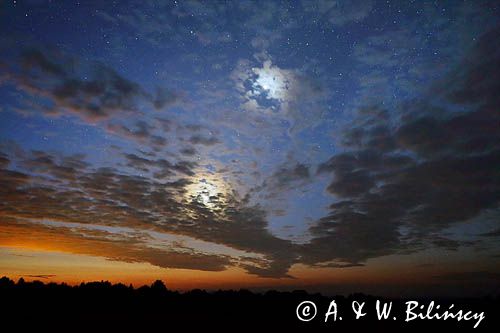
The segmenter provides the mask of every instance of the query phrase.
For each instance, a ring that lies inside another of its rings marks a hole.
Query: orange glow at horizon
[[[289,273],[297,279],[284,278],[278,279],[258,277],[247,273],[239,268],[232,267],[220,272],[213,272],[197,270],[161,268],[147,263],[132,263],[110,260],[102,257],[42,249],[34,243],[28,248],[27,244],[7,246],[0,244],[0,276],[6,276],[16,280],[22,277],[26,280],[39,280],[43,282],[64,282],[71,285],[75,285],[84,282],[107,280],[113,283],[131,284],[135,287],[149,284],[158,279],[163,280],[170,289],[184,291],[194,289],[204,289],[213,290],[217,289],[266,288],[313,288],[318,286],[331,285],[373,286],[391,284],[399,285],[406,284],[418,284],[418,280],[425,276],[425,271],[417,272],[401,272],[396,275],[389,268],[378,262],[377,268],[357,267],[339,269],[313,268],[302,265],[294,265]]]
[[[46,282],[63,282],[74,285],[83,282],[107,280],[113,283],[131,284],[136,287],[149,284],[158,279],[163,280],[169,288],[175,290],[208,289],[298,289],[319,290],[324,287],[350,287],[350,291],[366,287],[388,286],[412,286],[432,283],[432,276],[451,271],[457,263],[477,269],[484,269],[474,264],[474,253],[457,253],[449,257],[449,262],[441,262],[438,269],[423,266],[419,268],[414,264],[423,261],[432,262],[433,258],[432,252],[421,254],[413,260],[411,256],[390,256],[369,260],[365,266],[357,266],[345,268],[320,268],[297,264],[292,266],[288,274],[295,278],[265,278],[250,274],[240,267],[228,265],[225,270],[213,271],[196,269],[164,268],[154,265],[134,256],[137,249],[133,248],[134,244],[108,239],[99,234],[84,237],[64,227],[51,228],[40,224],[25,225],[6,222],[0,226],[0,276],[7,276],[12,279],[39,280]],[[162,256],[170,256],[167,252]]]

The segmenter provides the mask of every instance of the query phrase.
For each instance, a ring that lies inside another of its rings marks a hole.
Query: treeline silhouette
[[[354,294],[347,296],[324,296],[320,294],[311,294],[301,290],[286,292],[271,290],[264,293],[255,293],[248,290],[222,290],[210,292],[198,289],[182,293],[168,289],[162,281],[158,280],[150,285],[137,288],[119,283],[113,284],[107,281],[82,283],[73,286],[63,283],[44,283],[40,281],[27,282],[21,278],[16,282],[3,276],[0,280],[0,321],[3,325],[12,324],[19,329],[30,327],[59,328],[69,331],[75,328],[92,330],[96,328],[129,329],[137,329],[142,332],[158,328],[177,327],[231,329],[261,328],[265,330],[271,327],[301,329],[307,332],[322,330],[342,329],[398,331],[419,329],[472,330],[475,321],[416,320],[406,323],[404,319],[405,299],[387,299],[361,294]],[[490,330],[499,325],[499,296],[486,298],[452,299],[433,299],[444,308],[453,303],[456,309],[472,310],[486,313],[486,317],[476,330]],[[307,323],[297,319],[296,309],[299,304],[306,300],[314,302],[318,310],[315,318]],[[378,320],[376,316],[375,303],[377,299],[393,303],[393,312],[398,316],[398,320]],[[325,323],[325,314],[332,300],[336,301],[342,320],[333,321],[333,316]],[[351,307],[353,301],[366,302],[364,309],[367,315],[357,321]],[[422,305],[431,300],[420,299]]]

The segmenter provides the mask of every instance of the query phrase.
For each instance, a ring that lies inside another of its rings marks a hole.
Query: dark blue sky
[[[1,49],[0,68],[0,138],[6,188],[2,194],[2,215],[15,228],[37,229],[41,233],[60,227],[84,245],[98,230],[120,247],[133,241],[138,253],[91,253],[83,247],[73,252],[132,262],[147,262],[157,267],[220,271],[233,266],[259,278],[293,276],[292,266],[335,272],[363,266],[357,274],[371,275],[378,267],[369,260],[391,260],[391,256],[403,256],[416,265],[429,264],[425,250],[450,265],[467,253],[463,271],[490,272],[498,261],[498,207],[500,194],[498,130],[499,120],[495,77],[498,73],[498,5],[493,1],[316,1],[130,1],[4,1],[0,6]],[[202,246],[173,244],[156,239],[164,235],[208,242]],[[181,261],[168,261],[172,253],[185,255]],[[228,253],[218,251],[218,245],[229,248]],[[445,274],[430,269],[423,274]]]

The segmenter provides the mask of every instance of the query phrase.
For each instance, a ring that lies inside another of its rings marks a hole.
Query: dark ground
[[[227,330],[238,331],[256,329],[266,332],[272,329],[309,332],[322,331],[352,331],[356,332],[395,331],[420,331],[427,329],[438,332],[467,331],[500,331],[500,297],[476,299],[434,299],[444,309],[448,309],[449,305],[455,304],[454,309],[460,309],[485,312],[485,319],[474,329],[475,320],[457,322],[456,320],[416,320],[405,322],[406,300],[388,300],[360,294],[328,297],[317,294],[309,294],[304,291],[285,292],[269,291],[263,294],[252,293],[248,290],[207,292],[199,290],[182,293],[169,291],[160,280],[151,285],[135,289],[121,284],[112,285],[108,282],[95,282],[72,286],[52,283],[13,281],[5,277],[0,279],[0,319],[3,327],[14,327],[9,332],[25,331],[26,329],[76,331],[114,331],[164,332],[183,329]],[[318,310],[317,315],[312,321],[302,322],[297,319],[296,308],[304,300],[314,301]],[[375,306],[376,299],[393,302],[393,309],[389,320],[377,320]],[[326,324],[324,318],[331,300],[336,301],[342,320],[333,321],[333,314]],[[356,321],[351,306],[353,300],[366,303],[364,310],[369,314]],[[420,304],[427,304],[432,300],[418,299]]]

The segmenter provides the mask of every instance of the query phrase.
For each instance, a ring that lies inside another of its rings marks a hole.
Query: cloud
[[[483,35],[475,47],[465,58],[460,66],[447,77],[430,88],[425,100],[413,100],[404,104],[400,110],[385,110],[377,106],[360,109],[360,120],[347,129],[344,136],[345,152],[336,154],[318,168],[318,173],[329,173],[334,177],[327,189],[335,198],[329,214],[318,221],[310,230],[314,240],[304,246],[304,262],[312,263],[336,259],[348,263],[359,263],[371,258],[394,253],[407,253],[419,250],[430,244],[452,250],[475,243],[449,239],[439,236],[440,232],[449,227],[478,216],[486,210],[498,207],[500,203],[500,175],[498,167],[500,160],[500,134],[495,128],[500,120],[500,99],[496,93],[500,88],[498,81],[494,79],[500,67],[500,53],[493,49],[492,42],[499,39],[500,29],[496,29]]]
[[[188,141],[192,144],[197,145],[211,146],[221,142],[219,140],[217,137],[213,136],[208,137],[196,134],[191,136]]]
[[[98,256],[113,260],[133,263],[146,262],[159,267],[166,268],[193,269],[207,271],[224,271],[231,263],[229,256],[209,254],[181,248],[166,247],[160,248],[149,245],[146,239],[136,235],[117,234],[102,230],[92,230],[81,228],[45,225],[39,222],[33,222],[14,219],[4,220],[1,226],[0,245],[9,246],[15,242],[18,246],[24,244],[32,244],[35,238],[37,248],[42,249],[60,251],[71,253]],[[55,275],[30,275],[30,277],[43,278],[49,278]],[[16,235],[15,240],[9,235]]]
[[[290,158],[286,162],[277,168],[275,172],[264,180],[262,184],[253,188],[250,192],[254,193],[258,192],[263,193],[266,200],[273,200],[271,204],[274,208],[275,213],[283,214],[284,210],[279,208],[279,203],[272,199],[282,200],[290,191],[303,187],[308,184],[313,180],[310,169],[310,166],[302,163],[297,162]]]
[[[349,23],[358,23],[367,17],[371,11],[373,7],[372,1],[366,0],[357,0],[353,1],[343,0],[318,0],[310,1],[306,0],[301,2],[306,12],[312,13],[327,19],[333,26],[342,26]]]
[[[167,146],[168,142],[166,138],[157,134],[157,127],[143,120],[138,120],[140,121],[135,121],[134,126],[130,127],[126,125],[122,124],[115,123],[109,122],[106,126],[107,131],[114,134],[124,138],[128,140],[132,140],[144,145],[151,147],[155,150],[158,151]],[[163,120],[160,124],[163,130],[166,125]]]
[[[184,161],[170,162],[164,159],[151,159],[128,153],[124,155],[129,167],[143,169],[145,173],[154,173],[156,178],[130,175],[112,168],[91,168],[82,155],[65,157],[43,152],[20,152],[23,159],[15,162],[23,172],[6,169],[1,169],[3,185],[0,191],[0,217],[2,221],[2,244],[6,245],[15,233],[17,243],[24,237],[37,237],[37,244],[58,244],[68,248],[69,252],[97,255],[116,260],[135,262],[146,262],[163,267],[217,270],[230,266],[239,266],[254,274],[271,277],[285,277],[289,268],[296,260],[295,246],[291,242],[274,237],[267,229],[266,213],[258,206],[249,206],[247,202],[231,192],[218,191],[210,194],[210,208],[192,197],[198,195],[190,189],[192,182],[189,177],[194,175],[195,163]],[[155,232],[167,235],[183,235],[213,244],[218,244],[253,255],[260,255],[260,259],[249,262],[244,259],[208,256],[198,253],[190,254],[155,249],[147,242],[124,235],[124,240],[110,241],[104,234],[92,239],[86,230],[85,236],[75,235],[74,228],[65,229],[64,223],[75,223],[87,227],[129,228],[138,232]],[[54,226],[41,225],[37,221],[54,221]],[[2,154],[8,161],[12,158],[10,154]],[[3,163],[7,168],[11,163]]]
[[[141,106],[150,105],[154,108],[160,109],[171,105],[178,101],[178,95],[174,92],[164,89],[158,89],[156,96],[145,91],[139,84],[125,78],[114,70],[100,63],[83,63],[80,59],[64,54],[58,50],[49,50],[33,48],[23,50],[16,60],[8,65],[8,82],[15,84],[17,88],[25,92],[35,101],[37,96],[46,102],[37,104],[37,108],[42,110],[47,114],[60,115],[68,112],[77,116],[86,121],[93,123],[128,114],[140,113]]]
[[[107,125],[107,128],[110,132],[121,135],[128,138],[138,140],[143,140],[151,136],[151,133],[154,127],[144,121],[135,121],[135,129],[132,129],[124,125],[119,125],[111,123]]]
[[[289,184],[297,181],[308,180],[310,177],[310,173],[309,168],[306,164],[297,163],[290,168],[283,167],[279,169],[273,176],[276,180],[278,187],[285,187]]]
[[[37,275],[26,275],[27,277],[36,278],[45,279],[49,279],[54,277],[57,275],[51,274],[39,274]]]
[[[144,172],[150,172],[148,171],[156,170],[154,173],[154,177],[161,179],[171,177],[177,173],[189,176],[192,176],[196,175],[194,171],[198,163],[187,161],[178,161],[174,163],[164,159],[153,160],[141,157],[135,154],[128,153],[124,155],[127,160],[127,166],[131,167]]]
[[[181,155],[182,154],[188,156],[193,156],[197,154],[197,152],[195,148],[191,147],[185,147],[180,150]]]
[[[181,100],[181,95],[178,93],[170,90],[163,87],[164,88],[157,88],[157,90],[156,95],[153,100],[153,104],[156,110],[161,110],[167,107],[169,107],[177,103]]]

